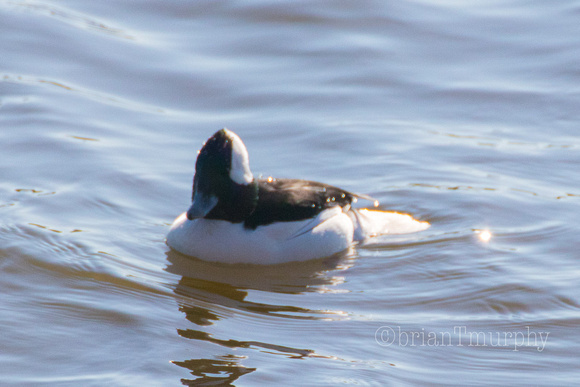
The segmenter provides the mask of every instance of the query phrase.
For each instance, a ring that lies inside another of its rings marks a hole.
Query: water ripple
[[[154,114],[166,114],[170,112],[166,109],[149,105],[94,90],[89,89],[61,81],[58,81],[35,76],[25,75],[21,75],[4,73],[0,75],[0,82],[5,82],[17,84],[47,87],[62,91],[63,90],[100,103],[117,106],[122,108],[139,112]]]
[[[49,17],[77,28],[100,33],[122,39],[131,40],[136,40],[136,34],[128,32],[127,29],[118,28],[111,26],[106,23],[95,18],[70,9],[52,4],[29,1],[16,1],[0,1],[0,5],[16,10],[33,13],[37,15]]]

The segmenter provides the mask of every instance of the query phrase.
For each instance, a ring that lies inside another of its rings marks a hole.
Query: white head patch
[[[250,184],[253,180],[253,175],[250,169],[249,162],[249,156],[246,147],[240,138],[234,133],[228,130],[226,131],[231,140],[232,144],[231,166],[230,173],[230,178],[238,184]]]

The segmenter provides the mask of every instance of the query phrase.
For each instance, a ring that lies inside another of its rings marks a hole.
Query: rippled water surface
[[[337,1],[333,2],[251,1],[0,1],[0,358],[0,385],[103,386],[235,385],[240,386],[303,385],[574,385],[579,383],[580,268],[579,264],[580,162],[580,1]],[[246,143],[255,175],[313,179],[377,197],[382,208],[409,213],[433,226],[418,234],[385,237],[333,257],[304,263],[262,267],[217,265],[185,257],[170,251],[163,241],[173,219],[188,207],[196,151],[207,137],[224,125],[238,133]]]

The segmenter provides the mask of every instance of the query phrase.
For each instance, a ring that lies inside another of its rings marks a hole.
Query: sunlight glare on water
[[[491,232],[487,230],[482,230],[478,232],[479,239],[483,242],[488,242],[491,240],[492,236]]]

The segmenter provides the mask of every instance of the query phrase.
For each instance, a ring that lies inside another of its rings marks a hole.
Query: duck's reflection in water
[[[186,379],[182,379],[182,384],[190,386],[233,386],[233,382],[243,375],[253,372],[257,368],[250,368],[242,366],[238,363],[240,357],[232,356],[223,356],[224,360],[198,359],[194,359],[183,361],[174,361],[175,364],[191,370],[192,375],[199,377],[193,380]]]
[[[284,318],[293,319],[326,319],[341,318],[345,315],[342,311],[315,310],[292,305],[279,305],[267,303],[268,296],[265,292],[289,295],[311,292],[332,292],[337,284],[344,282],[344,278],[338,274],[352,265],[354,253],[352,249],[345,252],[321,259],[310,261],[267,266],[255,265],[231,265],[206,262],[170,251],[166,254],[169,264],[166,270],[181,277],[174,291],[179,297],[180,311],[184,313],[187,320],[197,325],[199,329],[178,329],[178,334],[185,338],[216,344],[223,348],[235,349],[240,348],[250,348],[269,353],[275,353],[294,358],[317,356],[314,350],[289,347],[255,340],[236,340],[228,338],[217,338],[202,328],[215,325],[220,321],[243,313],[241,324],[257,316],[262,316],[269,321],[265,323],[275,324],[272,319]],[[178,365],[188,369],[198,379],[181,381],[186,385],[196,385],[210,383],[222,383],[218,385],[229,385],[241,376],[257,370],[241,365],[246,356],[237,356],[232,353],[227,353],[221,356],[216,354],[209,359],[195,359],[173,362]],[[248,294],[255,291],[261,295],[264,302],[247,301]],[[280,299],[274,295],[273,299]]]

